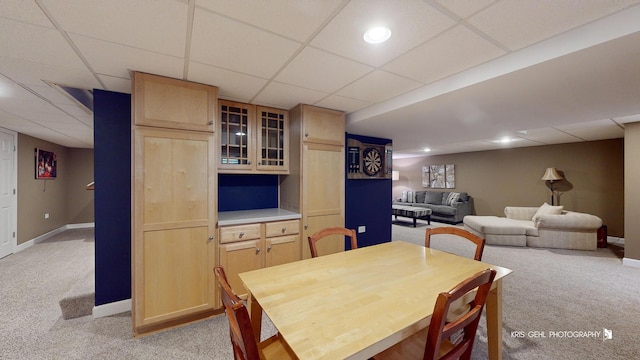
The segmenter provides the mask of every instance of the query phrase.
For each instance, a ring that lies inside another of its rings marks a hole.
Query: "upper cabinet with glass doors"
[[[288,110],[271,108],[223,100],[219,100],[220,112],[220,154],[218,164],[219,173],[256,173],[289,174],[289,167]]]

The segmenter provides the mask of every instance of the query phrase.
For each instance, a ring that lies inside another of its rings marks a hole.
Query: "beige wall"
[[[394,170],[399,171],[400,180],[393,182],[393,196],[398,198],[405,189],[422,190],[421,169],[422,165],[441,164],[454,164],[456,175],[456,191],[463,191],[474,197],[475,213],[479,215],[491,215],[504,216],[504,206],[538,206],[545,202],[550,202],[550,192],[541,179],[546,167],[554,167],[565,173],[566,185],[572,186],[571,190],[566,191],[561,195],[560,204],[568,210],[594,214],[602,218],[608,228],[609,236],[624,236],[624,139],[609,140],[544,146],[454,154],[394,160]]]
[[[638,200],[640,199],[640,187],[636,184],[640,178],[640,161],[638,157],[640,153],[640,122],[625,124],[625,222],[625,258],[640,260],[640,204]]]
[[[76,223],[93,222],[93,193],[75,184],[83,182],[85,186],[91,180],[84,182],[88,178],[92,178],[93,166],[93,150],[71,149],[19,133],[18,138],[18,173],[17,196],[18,209],[17,224],[18,228],[17,245],[21,244],[70,223]],[[57,153],[57,178],[53,180],[35,180],[35,161],[34,148],[40,148]],[[44,214],[49,213],[49,218],[45,219]]]

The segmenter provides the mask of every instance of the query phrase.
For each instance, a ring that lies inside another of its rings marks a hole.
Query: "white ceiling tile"
[[[376,102],[391,98],[407,92],[422,85],[421,83],[380,70],[376,70],[362,78],[340,90],[335,94],[368,102]]]
[[[374,68],[310,47],[307,47],[299,54],[276,76],[275,80],[284,83],[319,91],[329,92],[333,92],[373,70]]]
[[[301,44],[270,33],[206,11],[202,10],[195,12],[191,49],[190,60],[264,78],[271,78],[299,48]],[[225,36],[214,36],[214,34],[225,34]]]
[[[66,32],[113,42],[175,56],[184,56],[186,40],[188,5],[183,2],[172,0],[111,0],[107,1],[97,0],[41,0],[46,8]]]
[[[58,107],[71,116],[76,120],[87,124],[92,126],[93,121],[89,122],[84,122],[87,116],[92,116],[92,113],[82,107],[77,104],[56,104],[57,108]]]
[[[374,66],[379,66],[425,41],[454,24],[454,21],[421,0],[403,0],[399,1],[377,0],[353,0],[312,40],[310,44],[319,48]],[[372,26],[386,25],[392,32],[391,38],[384,43],[375,45],[367,44],[363,39],[364,32]]]
[[[312,105],[314,105],[326,108],[339,110],[347,113],[363,109],[368,106],[372,105],[373,103],[350,98],[335,95],[331,95]]]
[[[127,78],[126,79],[122,78],[115,77],[103,75],[99,75],[100,79],[105,85],[107,90],[117,92],[131,94],[131,80]]]
[[[468,19],[470,23],[502,44],[513,50],[519,49],[555,35],[585,24],[598,18],[612,13],[637,2],[639,0],[598,1],[567,1],[505,0],[497,2]]]
[[[202,82],[208,84],[218,86],[218,97],[235,101],[249,102],[267,82],[265,79],[226,70],[194,62],[190,62],[187,80]]]
[[[2,0],[0,3],[0,13],[2,17],[29,23],[31,24],[53,28],[53,25],[37,5],[35,1],[15,0]]]
[[[321,1],[303,0],[284,0],[266,1],[244,0],[197,0],[196,5],[241,21],[302,42],[306,41],[335,9],[344,1],[341,0],[325,0]]]
[[[100,74],[123,78],[130,78],[128,69],[139,71],[175,78],[182,78],[183,72],[184,62],[182,57],[171,56],[118,44],[71,34],[71,39],[90,64],[94,71]]]
[[[418,80],[426,84],[436,81],[503,55],[505,52],[467,28],[459,25],[432,39],[385,65],[382,69],[401,75]]]
[[[44,83],[41,85],[29,85],[28,88],[32,90],[48,100],[55,104],[75,104],[74,100],[73,100],[68,96],[64,94],[59,90],[55,88]]]
[[[25,84],[39,86],[43,84],[43,79],[55,83],[67,85],[80,88],[99,88],[100,84],[93,75],[86,67],[78,68],[72,68],[61,66],[51,65],[30,61],[0,57],[0,73],[9,74],[13,81]]]
[[[72,68],[84,68],[84,65],[80,59],[58,31],[49,28],[21,23],[6,19],[0,18],[0,46],[4,57]]]
[[[603,139],[620,138],[624,137],[624,129],[619,126],[613,121],[609,119],[605,119],[601,120],[576,124],[557,126],[556,128],[579,138],[587,141]]]
[[[529,130],[521,131],[519,135],[521,137],[542,144],[549,144],[566,143],[580,141],[581,139],[571,135],[567,133],[554,128],[548,127],[550,128],[544,128]]]
[[[436,0],[434,1],[443,6],[458,16],[463,19],[487,6],[497,0]]]
[[[301,88],[290,85],[275,82],[271,82],[264,90],[260,92],[254,100],[254,103],[278,108],[289,109],[301,103],[310,104],[314,104],[329,94],[318,91]]]

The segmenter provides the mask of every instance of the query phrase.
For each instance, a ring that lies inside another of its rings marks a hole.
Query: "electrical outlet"
[[[45,219],[48,219],[49,217],[49,213],[45,213],[44,216]]]
[[[366,226],[358,226],[358,233],[365,233],[366,231]]]

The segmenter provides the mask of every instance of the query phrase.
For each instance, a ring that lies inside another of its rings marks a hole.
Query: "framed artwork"
[[[430,177],[431,187],[434,188],[445,188],[445,166],[443,165],[431,165],[430,168]]]
[[[422,186],[425,188],[429,188],[431,187],[430,180],[430,166],[422,166]]]
[[[434,165],[422,166],[422,186],[425,188],[455,188],[455,165],[451,164],[445,165]]]
[[[35,151],[35,175],[36,179],[55,179],[57,175],[57,155],[53,152],[48,151],[36,148]]]
[[[446,188],[455,188],[455,165],[451,164],[447,164],[449,165],[445,165],[445,179],[446,177],[445,184]]]

